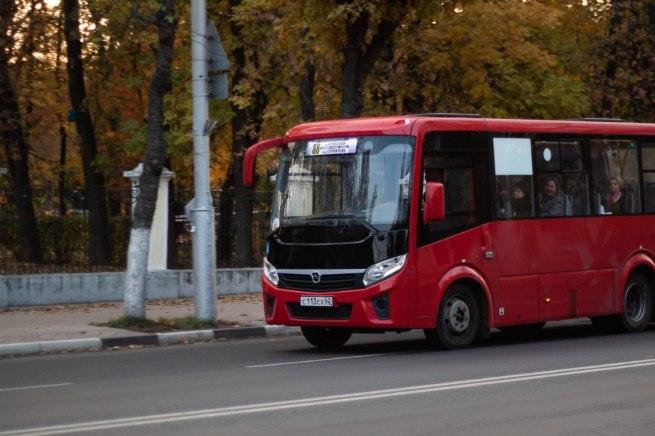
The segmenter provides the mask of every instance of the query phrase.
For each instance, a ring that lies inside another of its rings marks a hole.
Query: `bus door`
[[[486,200],[491,185],[488,142],[486,135],[479,132],[436,132],[426,135],[423,146],[422,165],[422,187],[427,182],[439,182],[444,184],[445,200],[445,220],[423,224],[421,215],[419,221],[417,257],[417,317],[435,316],[433,302],[439,280],[450,270],[463,263],[479,271],[483,268],[481,248],[483,241],[483,230],[481,224],[489,221],[491,216],[491,207]]]
[[[539,239],[539,222],[530,218],[535,217],[532,147],[530,138],[500,137],[493,135],[492,142],[494,162],[495,190],[492,197],[495,204],[495,220],[489,227],[490,248],[487,255],[487,269],[491,271],[496,324],[501,325],[509,325],[539,320],[539,309],[540,269],[539,260],[542,243]]]

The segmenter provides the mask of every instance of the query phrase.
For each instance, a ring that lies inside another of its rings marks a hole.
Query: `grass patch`
[[[220,328],[233,325],[214,321],[201,320],[192,316],[170,319],[161,317],[157,320],[144,319],[131,316],[121,316],[123,317],[108,321],[104,326],[142,332],[152,333],[174,331],[208,329]]]

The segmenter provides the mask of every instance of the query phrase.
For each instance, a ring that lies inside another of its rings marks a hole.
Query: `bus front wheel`
[[[337,348],[343,346],[350,338],[353,332],[349,329],[343,328],[305,327],[301,327],[301,331],[306,340],[312,345],[319,348]]]
[[[623,310],[619,315],[596,317],[592,318],[592,323],[596,326],[604,330],[616,330],[626,332],[639,332],[645,330],[652,318],[653,304],[653,290],[648,280],[642,274],[632,274],[629,278],[625,285]]]
[[[461,284],[455,284],[446,291],[442,299],[437,313],[436,328],[423,330],[429,345],[435,348],[450,349],[455,349],[468,347],[476,337],[480,320],[478,302],[474,293],[468,286]]]

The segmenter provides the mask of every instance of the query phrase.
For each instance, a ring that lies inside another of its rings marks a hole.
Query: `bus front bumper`
[[[404,274],[400,273],[380,282],[365,288],[324,292],[294,290],[279,288],[262,277],[263,303],[266,322],[273,325],[340,327],[387,330],[423,327],[416,324],[413,305],[414,297],[410,293],[411,289]],[[328,307],[322,306],[309,306],[301,305],[301,297],[332,297],[332,305]]]

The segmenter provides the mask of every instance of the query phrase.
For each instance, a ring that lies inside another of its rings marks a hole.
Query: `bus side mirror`
[[[281,137],[268,140],[262,141],[250,147],[245,151],[243,165],[243,183],[247,186],[252,186],[255,166],[256,156],[265,150],[272,148],[282,148],[284,145],[284,139]]]
[[[426,189],[425,204],[423,216],[423,223],[427,224],[432,221],[439,221],[445,219],[445,206],[444,187],[442,183],[430,182],[426,182]]]

